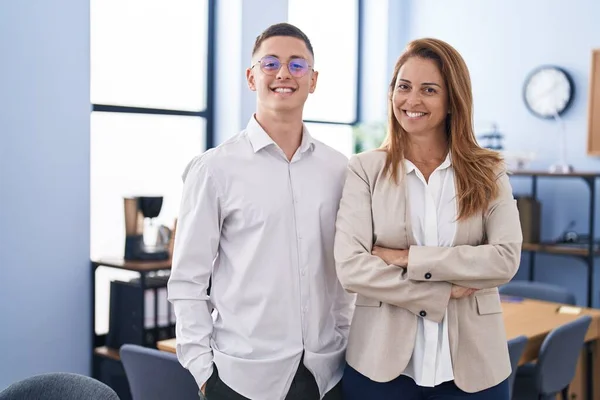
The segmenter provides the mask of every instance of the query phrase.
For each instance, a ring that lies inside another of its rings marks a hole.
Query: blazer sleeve
[[[348,171],[337,217],[334,253],[338,277],[344,289],[385,303],[404,308],[417,315],[423,316],[423,310],[426,318],[438,322],[442,320],[449,302],[452,284],[445,282],[421,282],[410,280],[404,269],[393,265],[389,265],[380,258],[371,254],[373,243],[373,223],[371,205],[371,191],[367,176],[358,157],[354,156],[349,161]]]
[[[492,202],[484,216],[485,244],[476,246],[462,245],[454,247],[411,246],[409,250],[408,265],[407,269],[409,278],[416,281],[446,281],[457,285],[479,289],[497,287],[510,281],[519,268],[522,243],[522,234],[516,202],[513,197],[508,175],[504,172],[498,177],[499,193],[496,199]]]

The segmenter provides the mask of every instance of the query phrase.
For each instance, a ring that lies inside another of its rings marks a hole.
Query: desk
[[[173,338],[171,339],[163,340],[157,342],[157,348],[160,350],[173,353],[176,353],[176,340],[177,339]]]
[[[600,345],[598,341],[600,337],[600,309],[582,308],[582,312],[578,315],[566,314],[560,314],[556,312],[560,304],[526,299],[519,303],[507,302],[502,302],[506,333],[509,340],[521,335],[527,336],[528,342],[519,365],[535,360],[544,339],[551,330],[559,326],[572,321],[583,315],[590,315],[592,320],[585,339],[586,342],[592,342],[592,366],[593,376],[597,377],[600,370]],[[586,371],[587,359],[585,350],[583,350],[577,367],[576,375],[570,387],[569,394],[570,398],[579,400],[586,399]],[[594,400],[600,400],[600,385],[594,384]]]
[[[527,336],[528,342],[523,355],[519,363],[521,365],[536,359],[545,336],[554,328],[574,320],[585,314],[592,316],[592,321],[586,336],[586,342],[593,342],[593,356],[592,367],[596,378],[600,370],[600,354],[598,342],[600,338],[600,310],[594,309],[582,308],[582,313],[577,315],[567,314],[560,314],[556,312],[560,304],[526,299],[521,302],[502,302],[506,333],[509,340],[521,335]],[[577,374],[570,388],[570,394],[575,395],[578,400],[585,399],[586,388],[585,383],[586,357],[580,357]],[[175,338],[157,342],[157,346],[160,350],[175,353]],[[595,384],[594,400],[600,400],[600,387]]]

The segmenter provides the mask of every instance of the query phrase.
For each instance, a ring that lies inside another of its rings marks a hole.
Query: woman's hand
[[[379,257],[383,260],[388,264],[392,264],[403,268],[407,268],[408,260],[408,250],[402,250],[386,248],[378,246],[374,246],[372,250],[372,254]]]
[[[379,257],[387,263],[398,266],[403,268],[407,268],[408,260],[408,250],[392,249],[373,245],[372,254]],[[472,295],[479,290],[477,289],[469,288],[456,285],[452,285],[451,294],[451,298],[456,299],[461,299]]]
[[[469,288],[456,285],[452,285],[451,292],[451,298],[456,299],[458,299],[470,296],[475,293],[478,289]]]

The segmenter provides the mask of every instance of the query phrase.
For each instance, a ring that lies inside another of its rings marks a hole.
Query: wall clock
[[[539,117],[551,119],[561,115],[566,111],[571,104],[574,96],[574,86],[573,81],[569,73],[560,67],[549,65],[537,68],[530,73],[525,81],[523,89],[523,97],[526,105],[530,112]]]

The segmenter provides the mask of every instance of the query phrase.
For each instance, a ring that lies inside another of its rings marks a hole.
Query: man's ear
[[[253,71],[251,68],[247,68],[246,72],[247,84],[250,90],[255,91],[256,91],[255,77],[254,76]]]
[[[309,93],[313,93],[315,90],[317,85],[318,75],[318,71],[313,71],[312,73],[310,85],[309,89]]]

